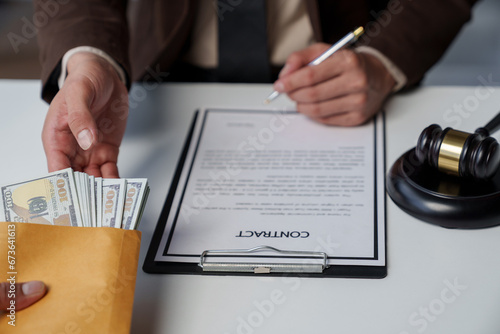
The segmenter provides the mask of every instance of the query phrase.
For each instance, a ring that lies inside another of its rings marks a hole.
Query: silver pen
[[[363,27],[359,27],[346,35],[336,43],[315,59],[306,66],[313,66],[317,65],[321,63],[336,52],[348,44],[357,41],[364,32]],[[265,104],[268,104],[278,97],[280,94],[278,91],[274,90],[264,101]]]

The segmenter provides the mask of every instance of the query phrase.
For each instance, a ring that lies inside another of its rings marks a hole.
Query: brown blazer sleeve
[[[471,18],[471,8],[477,0],[399,0],[389,2],[387,7],[379,16],[377,20],[369,23],[365,26],[366,33],[360,40],[360,44],[372,47],[380,51],[402,70],[407,77],[407,86],[412,86],[421,81],[426,71],[438,61],[462,27]]]
[[[48,17],[45,24],[40,26],[38,32],[38,39],[42,69],[42,98],[50,103],[58,90],[57,79],[60,72],[60,62],[64,54],[72,48],[83,45],[96,47],[106,52],[122,66],[127,74],[131,73],[128,54],[129,39],[126,18],[126,1],[118,0],[64,0],[49,2],[42,0],[34,0],[35,15]],[[47,7],[47,3],[51,3],[52,7]]]

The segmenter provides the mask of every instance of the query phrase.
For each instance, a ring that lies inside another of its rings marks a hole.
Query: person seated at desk
[[[127,89],[134,80],[146,84],[169,81],[274,82],[275,90],[287,94],[296,104],[297,110],[317,121],[330,125],[352,126],[364,123],[374,115],[391,94],[403,88],[416,85],[431,66],[438,60],[464,23],[468,21],[475,0],[369,0],[286,0],[148,1],[138,1],[132,22],[130,45],[126,15],[127,1],[73,1],[61,3],[35,0],[35,12],[51,16],[38,32],[42,68],[42,96],[50,105],[43,129],[42,138],[50,172],[68,167],[97,176],[118,177],[117,160],[119,148],[125,129],[128,112]],[[360,25],[367,31],[354,48],[341,50],[318,66],[305,66],[340,38]],[[257,37],[267,34],[267,40]]]

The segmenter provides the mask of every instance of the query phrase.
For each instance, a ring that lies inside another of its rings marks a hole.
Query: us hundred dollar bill
[[[68,226],[83,226],[80,211],[76,188],[72,170],[70,168],[51,173],[43,177],[39,178],[3,186],[0,188],[1,194],[0,220],[11,222],[25,222],[41,224]]]
[[[125,197],[126,183],[126,179],[102,179],[102,227],[110,227],[121,228],[121,224],[122,220]]]
[[[90,212],[91,218],[90,216],[91,227],[96,227],[97,225],[97,217],[96,200],[95,181],[95,177],[90,175],[88,179],[88,186],[90,194]]]
[[[96,177],[95,180],[95,198],[96,204],[95,202],[96,208],[96,227],[102,227],[102,198],[102,185],[103,179],[100,177]]]
[[[135,229],[137,225],[141,213],[144,206],[145,197],[147,193],[146,191],[148,187],[147,183],[147,179],[127,179],[127,185],[126,189],[124,206],[124,210],[121,227],[124,229]]]

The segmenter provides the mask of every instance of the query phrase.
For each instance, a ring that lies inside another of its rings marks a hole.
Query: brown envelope
[[[50,334],[75,333],[130,333],[130,328],[141,235],[140,231],[133,231],[114,228],[98,228],[55,226],[24,223],[8,223],[0,222],[0,281],[5,281],[13,275],[18,283],[33,280],[42,280],[48,287],[48,294],[35,304],[23,310],[15,311],[15,328],[10,325],[9,313],[0,313],[0,333],[45,333]],[[9,268],[8,257],[8,245],[15,245],[15,264],[15,268]],[[13,271],[17,274],[7,274]]]

